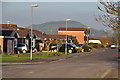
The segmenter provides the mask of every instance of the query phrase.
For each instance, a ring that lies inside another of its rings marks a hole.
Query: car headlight
[[[71,48],[72,50],[74,49],[72,48]]]

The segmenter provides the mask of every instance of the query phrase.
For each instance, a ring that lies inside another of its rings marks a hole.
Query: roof
[[[90,29],[87,27],[67,27],[67,31],[86,31]],[[66,31],[66,27],[60,27],[59,26],[58,31]]]
[[[28,30],[16,30],[18,31],[14,31],[12,35],[13,37],[16,32],[20,37],[26,37],[29,32]]]
[[[44,38],[48,38],[57,39],[66,39],[66,35],[53,34],[48,34],[50,35],[45,35]],[[67,34],[68,39],[69,38],[74,37],[72,36],[68,36]]]
[[[40,31],[36,30],[33,30],[33,33],[38,37],[43,37],[44,35],[44,33]]]
[[[28,33],[29,35],[32,35],[30,33],[31,32],[31,29],[28,29],[28,28],[17,27],[17,25],[16,24],[0,24],[0,30],[2,31],[0,35],[3,35],[4,36],[7,35],[7,36],[14,36],[15,32],[18,33],[18,34],[20,37],[26,37]],[[43,36],[43,33],[39,31],[36,30],[32,30],[34,35],[36,35],[37,37],[42,37]],[[11,33],[8,32],[13,31]],[[4,33],[6,31],[6,33]],[[3,31],[4,31],[4,32]]]
[[[17,28],[17,25],[15,24],[0,24],[0,27],[3,29],[10,29]]]
[[[54,34],[52,35],[53,34],[49,35],[50,38],[55,39],[65,39],[66,37],[66,35],[60,35]]]
[[[0,30],[0,36],[10,36],[11,35],[13,31],[11,30],[7,31],[9,30]]]
[[[21,30],[14,30],[11,35],[11,36],[15,36],[14,35],[16,32],[19,36],[20,37],[26,37],[29,33],[29,37],[31,34],[31,30],[29,29],[23,29]],[[43,37],[43,36],[42,32],[35,30],[32,31],[33,35],[34,35],[38,37]]]

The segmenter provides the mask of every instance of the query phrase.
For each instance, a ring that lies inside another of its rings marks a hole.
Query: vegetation
[[[90,46],[93,48],[104,48],[104,45],[95,43],[89,43],[89,47]]]
[[[2,61],[22,61],[31,60],[28,58],[16,58],[11,57],[7,58],[4,58],[0,59]],[[35,58],[34,57],[34,59],[35,59]]]
[[[92,51],[93,48],[91,46],[87,45],[83,45],[82,48],[84,51],[84,52],[88,52]]]
[[[77,49],[77,53],[83,52],[84,51],[82,47],[81,47]]]
[[[16,54],[5,53],[1,54],[2,57],[0,61],[25,61],[29,60],[30,56],[30,53],[26,53]],[[63,52],[51,52],[47,51],[49,52],[41,52],[33,53],[33,59],[37,59],[43,57],[52,57],[64,55],[66,54]],[[91,44],[81,46],[81,47],[77,49],[77,53],[84,52],[89,52],[94,50],[94,48],[103,48],[104,46],[100,44],[95,44],[91,43]],[[72,53],[68,53],[68,55],[70,54],[74,54]]]
[[[99,15],[96,17],[96,21],[101,22],[102,22],[103,25],[112,29],[113,30],[115,35],[114,36],[115,42],[120,45],[120,16],[119,18],[120,14],[120,2],[118,2],[114,1],[114,2],[111,0],[109,0],[113,2],[108,2],[108,0],[99,0],[100,4],[103,5],[103,8],[98,6],[98,8],[102,13],[103,11],[103,15]]]
[[[5,61],[22,61],[29,60],[30,56],[30,53],[26,53],[22,54],[18,54],[20,55],[16,54],[12,55],[14,54],[2,54],[2,59],[0,60]],[[53,52],[54,53],[50,52],[39,52],[37,53],[33,53],[33,59],[37,59],[41,57],[53,57],[57,56],[66,55],[64,53],[60,52],[55,52],[57,53]],[[67,53],[70,54],[74,54],[72,53]]]

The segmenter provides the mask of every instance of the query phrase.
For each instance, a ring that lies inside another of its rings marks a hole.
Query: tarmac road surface
[[[79,54],[81,55],[74,56],[71,58],[61,60],[57,61],[49,62],[45,63],[29,64],[7,64],[2,66],[2,72],[3,70],[2,77],[5,78],[118,78],[118,63],[117,61],[118,53],[117,49],[113,49],[105,48],[106,49],[102,49],[95,51],[97,52],[91,52],[90,54],[84,55]]]

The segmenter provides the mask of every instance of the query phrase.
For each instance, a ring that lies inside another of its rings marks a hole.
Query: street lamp
[[[31,4],[31,43],[30,56],[30,60],[32,60],[32,45],[33,39],[32,41],[33,34],[32,36],[32,31],[33,19],[33,9],[34,7],[38,7],[38,5],[37,4],[33,4],[32,6]]]
[[[66,19],[66,40],[65,51],[66,56],[67,54],[67,33],[68,21],[72,20],[70,19]]]

